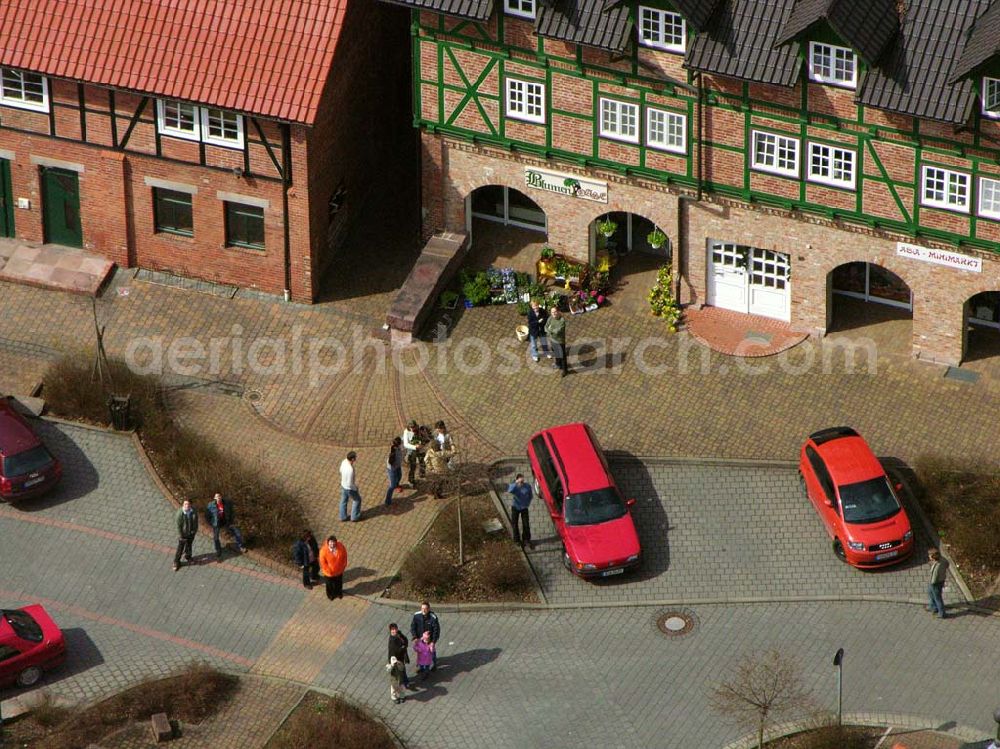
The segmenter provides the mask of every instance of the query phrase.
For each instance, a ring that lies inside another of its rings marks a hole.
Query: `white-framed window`
[[[1000,179],[981,177],[979,181],[979,204],[978,211],[979,215],[990,218],[1000,220]]]
[[[536,16],[536,11],[535,0],[504,0],[504,10],[506,14],[534,20]]]
[[[921,201],[923,205],[941,208],[965,213],[969,211],[970,193],[970,175],[963,173],[937,167],[924,166],[922,176]]]
[[[799,143],[798,139],[768,132],[758,131],[752,131],[752,165],[754,169],[792,177],[799,177]]]
[[[809,142],[808,147],[808,179],[811,181],[849,189],[855,189],[856,155],[855,150],[819,143]]]
[[[638,31],[639,41],[641,45],[683,54],[686,50],[686,26],[684,18],[678,13],[643,6],[639,6],[639,18]]]
[[[992,118],[1000,118],[1000,79],[987,77],[982,78],[982,89],[981,93],[982,107],[982,111],[985,116]]]
[[[685,115],[649,107],[647,111],[646,130],[646,142],[648,146],[667,151],[678,153],[686,153],[686,131],[687,119]]]
[[[600,98],[600,136],[635,143],[639,143],[639,125],[638,121],[639,105],[610,99]]]
[[[158,129],[160,133],[175,137],[198,141],[201,137],[198,107],[192,104],[175,100],[157,100]]]
[[[243,117],[238,114],[224,110],[206,107],[201,107],[201,131],[203,140],[208,143],[235,148],[243,148],[244,140]]]
[[[813,80],[823,83],[851,88],[857,88],[857,58],[854,52],[848,48],[817,42],[811,42],[809,46],[809,77]]]
[[[43,75],[3,67],[0,73],[0,104],[13,107],[44,112],[49,112],[47,80]]]
[[[512,78],[506,78],[506,113],[508,117],[539,123],[545,123],[545,84]]]
[[[242,149],[244,145],[244,123],[242,115],[220,109],[200,106],[177,100],[157,100],[157,126],[160,133],[168,136],[207,143],[230,148]]]

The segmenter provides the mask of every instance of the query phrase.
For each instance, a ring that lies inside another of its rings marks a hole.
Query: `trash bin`
[[[124,431],[131,429],[130,396],[111,396],[108,401],[108,404],[112,425],[115,430]]]

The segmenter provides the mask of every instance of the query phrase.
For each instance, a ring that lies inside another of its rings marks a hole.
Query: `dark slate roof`
[[[488,20],[493,13],[493,0],[385,0],[383,1],[420,10],[431,10],[450,15],[481,21]]]
[[[669,0],[675,8],[688,22],[696,31],[700,31],[706,28],[713,11],[718,4],[718,0]]]
[[[894,37],[898,28],[898,18],[894,0],[796,0],[793,10],[779,32],[778,44],[786,43],[795,39],[819,21],[826,21],[839,37],[859,54],[870,66],[875,64]]]
[[[974,26],[961,57],[953,70],[949,81],[955,82],[962,78],[967,76],[988,60],[1000,53],[1000,2],[994,2],[989,9],[979,17]]]
[[[721,0],[712,18],[712,27],[696,35],[688,52],[686,63],[688,68],[764,83],[791,86],[798,80],[800,65],[797,42],[776,47],[777,35],[791,12],[794,0]]]
[[[865,77],[858,93],[858,100],[863,104],[913,116],[958,124],[967,121],[975,99],[971,80],[955,84],[950,83],[968,32],[977,16],[986,8],[988,0],[908,0],[901,29],[882,64],[870,71]]]
[[[632,25],[629,15],[629,8],[625,5],[606,9],[603,0],[563,0],[550,7],[539,5],[537,11],[536,30],[539,35],[613,51],[622,51],[630,40]]]

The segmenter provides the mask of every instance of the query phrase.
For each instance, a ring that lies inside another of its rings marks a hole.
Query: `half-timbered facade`
[[[318,278],[344,234],[369,182],[367,158],[375,152],[377,96],[359,96],[352,82],[375,79],[360,74],[377,68],[378,43],[385,40],[387,10],[373,3],[338,0],[293,0],[249,6],[220,0],[184,3],[137,0],[96,5],[85,0],[13,0],[0,4],[0,236],[87,248],[127,267],[136,266],[263,290],[307,303],[315,298]]]
[[[954,364],[964,358],[968,329],[1000,327],[1000,37],[1000,4],[974,0],[391,0],[412,7],[414,122],[422,130],[424,231],[468,229],[473,215],[544,230],[549,244],[572,258],[595,261],[597,219],[616,218],[619,246],[640,244],[653,225],[666,233],[682,300],[786,319],[796,328],[824,334],[837,297],[851,296],[912,311],[912,354]]]

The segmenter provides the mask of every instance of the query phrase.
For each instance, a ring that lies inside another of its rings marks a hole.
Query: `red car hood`
[[[575,561],[600,565],[623,560],[640,552],[640,545],[631,514],[627,513],[620,518],[595,525],[565,526],[565,541],[570,557]]]
[[[876,544],[893,540],[901,540],[906,532],[912,529],[904,509],[884,521],[868,524],[845,524],[851,540],[863,542],[867,545]]]

